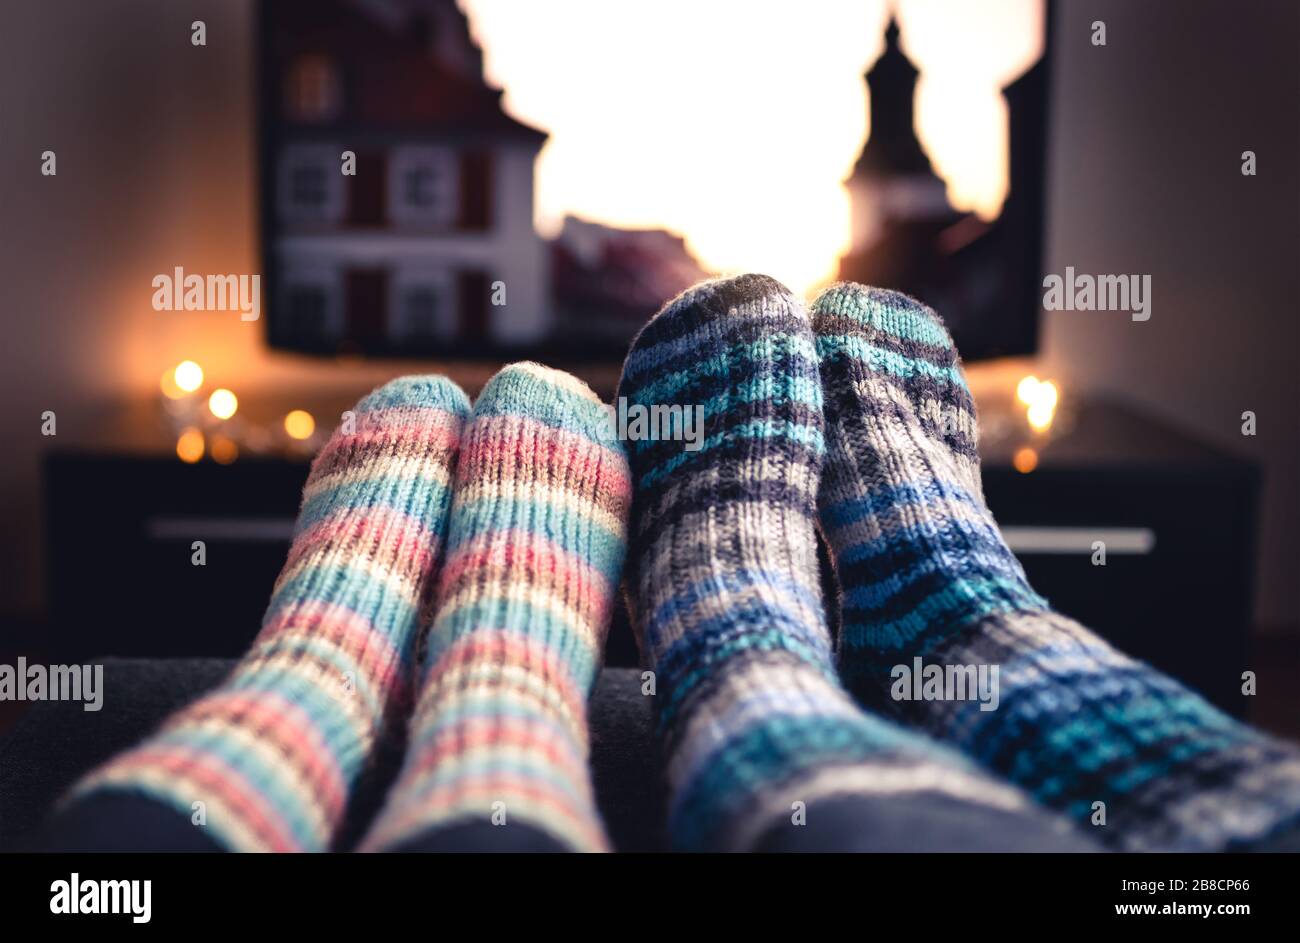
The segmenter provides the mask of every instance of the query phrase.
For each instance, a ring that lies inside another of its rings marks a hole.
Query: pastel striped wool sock
[[[493,833],[536,830],[553,841],[552,848],[602,852],[609,846],[596,810],[588,768],[587,700],[600,667],[623,560],[631,483],[623,447],[612,435],[606,408],[587,386],[570,375],[529,362],[507,367],[490,380],[475,404],[458,467],[445,566],[439,579],[436,616],[429,636],[406,762],[389,801],[362,847],[368,848],[439,849],[438,838],[461,826],[477,826],[477,847],[531,847]]]
[[[823,452],[822,398],[814,345],[807,313],[782,285],[765,276],[750,275],[698,285],[671,302],[641,331],[625,363],[619,393],[632,407],[703,407],[703,446],[692,452],[679,440],[639,440],[630,445],[635,491],[627,585],[642,657],[656,673],[656,699],[671,794],[668,831],[675,846],[685,850],[749,850],[765,846],[772,833],[796,832],[801,802],[811,831],[827,804],[846,796],[863,801],[843,818],[849,831],[887,828],[891,816],[915,824],[960,808],[1029,815],[1028,803],[1018,791],[994,782],[953,753],[858,709],[837,681],[822,602],[816,552],[815,503]],[[970,836],[960,828],[936,841],[959,845]],[[868,833],[853,847],[876,847]],[[961,821],[988,824],[977,814]]]
[[[843,283],[828,290],[812,306],[828,421],[828,456],[819,499],[822,525],[833,550],[842,591],[842,672],[854,690],[871,704],[890,703],[905,719],[969,754],[1085,828],[1095,821],[1098,802],[1105,803],[1105,827],[1089,828],[1099,839],[1122,849],[1224,850],[1266,838],[1300,819],[1300,753],[1232,720],[1171,679],[1120,654],[1083,626],[1054,612],[1030,587],[984,502],[980,483],[974,405],[950,337],[935,312],[902,294]],[[896,700],[888,696],[893,665],[914,667],[914,659],[942,668],[999,667],[998,708],[984,711],[974,700]]]
[[[144,795],[194,821],[223,849],[245,851],[318,851],[328,849],[342,820],[350,792],[370,758],[382,727],[409,698],[409,678],[419,613],[428,604],[450,504],[450,479],[469,403],[463,392],[444,377],[413,377],[395,380],[365,397],[316,457],[307,481],[291,550],[252,648],[224,684],[168,720],[158,733],[87,777],[70,794],[72,804],[121,793]]]

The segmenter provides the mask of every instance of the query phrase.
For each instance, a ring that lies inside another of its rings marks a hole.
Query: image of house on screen
[[[499,91],[484,82],[481,55],[454,0],[393,2],[350,0],[278,0],[262,4],[262,214],[272,342],[299,349],[415,352],[480,347],[522,347],[539,342],[552,330],[548,250],[533,226],[534,163],[547,135],[506,115]]]

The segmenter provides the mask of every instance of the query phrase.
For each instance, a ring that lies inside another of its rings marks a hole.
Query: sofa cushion
[[[82,702],[54,701],[32,703],[0,745],[0,850],[20,848],[32,840],[57,798],[85,772],[149,734],[172,712],[217,685],[236,663],[226,659],[104,659],[103,706],[100,711],[84,711]],[[640,673],[629,668],[607,668],[599,676],[589,709],[592,744],[591,764],[598,804],[615,849],[622,851],[650,851],[662,849],[664,800],[651,701],[640,693]],[[358,839],[379,806],[401,763],[403,744],[395,738],[381,745],[377,760],[358,786],[348,812],[338,847],[349,848]]]

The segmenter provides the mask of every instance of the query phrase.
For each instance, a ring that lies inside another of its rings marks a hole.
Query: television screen
[[[628,227],[569,213],[549,238],[535,227],[535,174],[549,132],[513,117],[484,75],[482,53],[456,0],[279,0],[261,3],[259,43],[261,238],[269,342],[277,348],[326,354],[620,361],[632,336],[665,300],[712,272],[681,235],[665,229]],[[1033,351],[1040,298],[1050,35],[1041,38],[1038,57],[999,91],[1005,101],[1006,183],[1000,205],[963,209],[923,142],[915,111],[918,80],[926,72],[909,58],[907,34],[891,14],[883,31],[883,50],[864,75],[869,106],[867,139],[843,184],[849,207],[849,234],[838,260],[828,259],[827,276],[902,290],[940,310],[967,360]],[[987,122],[979,134],[1004,133]],[[881,37],[863,36],[864,49]]]

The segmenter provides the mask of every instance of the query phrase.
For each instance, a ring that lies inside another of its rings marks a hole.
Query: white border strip
[[[1104,542],[1107,554],[1144,555],[1151,553],[1156,543],[1156,534],[1151,528],[1024,526],[1001,527],[1001,532],[1009,547],[1014,553],[1035,554],[1092,554],[1095,541]]]
[[[147,520],[146,529],[150,538],[156,540],[185,540],[200,539],[257,542],[287,542],[292,539],[295,521],[291,518],[209,518],[155,517]]]

